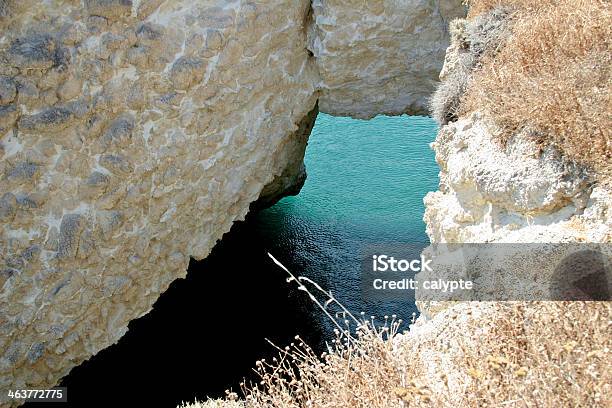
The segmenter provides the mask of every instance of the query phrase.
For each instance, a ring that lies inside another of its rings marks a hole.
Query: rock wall
[[[441,83],[432,99],[432,114],[441,125],[436,141],[431,144],[441,171],[439,189],[425,196],[425,223],[431,243],[612,243],[612,191],[609,184],[602,183],[594,172],[569,161],[554,145],[543,143],[535,131],[526,128],[508,137],[502,137],[502,131],[486,113],[479,111],[468,113],[461,107],[462,98],[472,84],[472,72],[479,67],[483,56],[493,57],[511,33],[510,9],[501,7],[467,20],[457,20],[451,25],[452,43],[447,50],[440,76]],[[510,273],[492,269],[483,255],[474,269],[491,273],[480,273],[478,285],[489,293],[503,293],[516,300],[547,300],[546,295],[525,297],[526,293],[535,293],[535,284],[540,290],[557,278],[555,268],[563,256],[561,245],[548,254],[543,246],[533,245],[507,251],[503,263]],[[450,305],[446,302],[436,302],[422,291],[417,294],[417,303],[425,321]],[[417,279],[431,278],[430,273],[419,273]],[[453,251],[441,246],[446,253],[435,255],[444,257]],[[612,258],[611,248],[602,248]]]
[[[517,134],[503,146],[495,136],[495,126],[477,113],[443,127],[432,146],[436,154],[436,159],[441,169],[439,191],[428,194],[425,199],[427,232],[432,242],[605,242],[612,237],[612,214],[609,210],[611,191],[603,185],[596,184],[584,169],[568,161],[552,146],[542,148],[528,134]]]
[[[612,243],[612,191],[604,185],[595,183],[584,169],[566,160],[552,147],[541,148],[528,134],[517,134],[503,146],[497,138],[495,126],[481,114],[476,113],[442,127],[436,140],[432,145],[441,170],[439,191],[429,193],[425,198],[425,219],[428,235],[432,243]],[[545,246],[519,246],[504,253],[505,261],[497,260],[509,273],[503,273],[501,269],[479,277],[477,285],[491,293],[501,293],[515,300],[546,300],[550,294],[534,295],[555,281],[558,262],[551,262],[551,258],[561,260],[567,247],[550,252]],[[417,304],[426,320],[450,306],[448,302],[432,301],[432,294],[419,293]],[[418,273],[416,278],[422,280],[442,277],[439,271]],[[486,257],[482,256],[484,264],[475,269],[487,270]],[[606,254],[612,260],[612,252]]]
[[[345,0],[314,0],[312,18],[314,22],[309,38],[309,47],[316,59],[321,78],[320,110],[329,114],[367,119],[380,114],[396,115],[406,113],[422,115],[428,114],[427,102],[430,94],[435,90],[435,82],[441,67],[438,61],[443,61],[448,41],[447,27],[450,20],[461,16],[466,12],[457,2],[412,0],[351,2],[350,8]]]
[[[185,275],[189,258],[203,259],[234,221],[243,219],[255,199],[269,204],[304,181],[303,154],[320,95],[322,111],[366,118],[377,113],[420,112],[443,59],[440,51],[448,44],[444,20],[463,10],[459,0],[417,1],[319,2],[300,0],[232,1],[210,0],[0,0],[0,389],[43,388],[53,385],[73,367],[124,335],[129,321],[146,313],[173,280]],[[360,31],[359,42],[346,37]]]
[[[235,220],[243,219],[251,204],[275,175],[280,175],[293,157],[282,154],[298,141],[293,133],[316,104],[316,69],[304,46],[306,41],[303,21],[310,4],[306,1],[282,0],[257,3],[172,1],[153,7],[153,2],[91,1],[82,6],[74,1],[19,4],[3,34],[2,77],[14,90],[6,99],[10,117],[3,124],[1,175],[2,250],[0,328],[0,389],[37,388],[53,384],[74,366],[124,335],[129,321],[144,314],[174,279],[184,276],[190,258],[203,259]]]
[[[284,150],[277,154],[284,159],[284,164],[282,173],[275,176],[273,180],[263,188],[257,200],[252,203],[250,210],[255,211],[272,206],[281,199],[286,196],[298,194],[306,181],[306,169],[304,164],[304,160],[308,139],[315,123],[318,112],[318,106],[315,106],[312,111],[307,114],[298,125],[298,129],[291,136],[292,142],[285,145]]]
[[[547,249],[545,245],[509,246],[506,253],[495,253],[494,262],[481,251],[478,258],[471,258],[466,274],[479,271],[471,276],[489,294],[508,294],[513,302],[462,302],[440,301],[441,295],[417,291],[417,305],[421,314],[409,331],[394,338],[394,352],[405,362],[411,386],[424,384],[429,405],[437,406],[471,406],[476,400],[498,405],[521,400],[525,405],[608,406],[610,392],[598,392],[609,387],[609,346],[610,302],[555,302],[519,300],[546,300],[549,293],[534,291],[546,287],[557,279],[570,286],[575,276],[555,275],[558,264],[564,258],[563,245]],[[425,196],[425,222],[431,243],[612,243],[612,189],[587,170],[569,161],[552,146],[539,143],[537,137],[525,130],[502,142],[501,132],[487,115],[478,111],[466,115],[456,108],[471,80],[469,72],[479,61],[456,43],[449,48],[441,75],[442,85],[434,102],[434,115],[443,125],[432,145],[440,171],[439,190]],[[472,23],[471,30],[497,47],[503,28],[498,24],[504,13],[494,13]],[[597,281],[593,264],[587,262],[578,267],[572,263],[572,272],[589,277],[588,284],[600,284],[602,293],[606,292],[606,278]],[[609,288],[612,247],[608,245],[597,248],[609,259],[602,258]],[[438,271],[417,273],[417,280],[444,278]],[[453,245],[439,245],[443,252]],[[436,251],[435,245],[425,251]]]
[[[549,378],[565,378],[580,385],[574,394],[576,399],[585,402],[563,401],[566,406],[607,406],[609,393],[592,391],[610,383],[606,368],[609,363],[609,340],[610,302],[451,302],[417,291],[417,306],[422,313],[410,330],[394,339],[394,349],[413,375],[408,377],[413,383],[426,384],[434,406],[468,406],[480,397],[494,405],[526,396],[536,404],[552,405],[534,390],[553,389]],[[432,243],[564,243],[612,243],[612,189],[592,181],[584,170],[568,162],[551,147],[542,149],[527,134],[516,134],[504,147],[496,136],[497,129],[485,116],[475,113],[442,127],[433,146],[441,171],[439,191],[428,193],[425,199],[427,232]],[[475,279],[491,293],[503,293],[522,301],[526,293],[538,294],[534,289],[548,286],[554,279],[557,262],[550,262],[552,256],[537,245],[531,253],[523,246],[514,252],[508,251],[504,260],[495,259],[505,270],[488,268],[486,256],[478,260],[477,270],[486,271]],[[574,348],[581,349],[582,360],[577,358],[568,364],[568,352]],[[438,270],[435,274],[417,273],[417,280],[442,278]],[[561,397],[552,390],[547,397],[559,404]],[[612,260],[611,246],[601,248],[608,258]],[[501,367],[494,362],[500,357],[510,362]],[[537,300],[546,300],[547,293],[531,297]],[[571,388],[568,384],[561,386],[555,382],[563,390]]]

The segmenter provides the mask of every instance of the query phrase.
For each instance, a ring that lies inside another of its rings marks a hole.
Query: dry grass
[[[471,53],[467,52],[463,52],[458,55],[455,69],[450,72],[445,80],[440,83],[429,101],[430,114],[438,124],[443,125],[457,120],[462,110],[462,99],[470,85],[471,79],[471,74],[474,64],[474,59]]]
[[[610,303],[578,302],[541,302],[528,305],[514,305],[511,310],[513,318],[505,322],[508,329],[506,341],[489,340],[487,357],[478,360],[475,368],[484,374],[472,384],[471,389],[481,400],[495,402],[518,400],[519,405],[531,406],[606,407],[612,404],[611,395],[612,379],[610,369],[612,339],[610,335]],[[478,357],[485,355],[481,350]]]
[[[495,303],[477,302],[459,304],[441,313],[414,334],[396,334],[392,323],[385,329],[373,329],[372,324],[363,324],[357,337],[351,340],[341,333],[333,351],[320,357],[298,339],[295,344],[279,350],[279,356],[274,361],[259,361],[256,367],[262,382],[244,389],[244,406],[255,408],[331,408],[358,407],[365,408],[448,407],[458,408],[477,407],[612,407],[611,336],[612,303],[608,302],[537,302]],[[236,408],[238,402],[229,400],[223,405],[213,401],[203,408]]]
[[[246,408],[378,408],[435,407],[470,408],[494,406],[525,407],[612,407],[612,372],[608,369],[612,364],[612,302],[460,302],[437,314],[431,321],[412,325],[410,333],[399,334],[400,320],[386,317],[382,326],[377,327],[373,320],[356,319],[329,293],[308,278],[295,276],[272,257],[275,262],[289,274],[289,282],[294,282],[332,319],[328,306],[335,304],[340,307],[342,320],[335,319],[337,339],[333,342],[328,353],[319,356],[297,336],[296,342],[284,348],[277,347],[278,357],[257,362],[256,372],[261,380],[255,384],[242,384],[243,402]],[[229,392],[226,402],[210,401],[201,406],[205,408],[236,408],[238,395]],[[315,294],[322,294],[328,300],[322,304]]]
[[[260,361],[257,365],[257,371],[261,379],[260,383],[243,388],[248,407],[315,407],[320,408],[355,407],[388,407],[397,406],[398,400],[394,390],[402,384],[400,361],[393,354],[393,343],[388,340],[394,336],[397,325],[396,321],[382,330],[373,329],[371,323],[366,322],[360,326],[356,337],[350,337],[340,332],[331,352],[318,356],[298,338],[295,343],[283,349],[279,349],[279,357],[271,362]]]
[[[216,400],[209,400],[202,402],[198,402],[182,404],[177,408],[245,408],[244,402],[240,401],[222,400],[218,399]]]
[[[446,75],[429,101],[431,116],[441,125],[457,120],[462,112],[462,103],[464,95],[471,86],[473,71],[478,67],[483,56],[494,53],[503,43],[509,34],[508,21],[512,16],[512,9],[500,7],[486,12],[469,21],[458,19],[451,22],[449,29],[454,50],[449,53],[453,60],[452,67],[445,67]]]
[[[543,0],[538,2],[522,0],[470,0],[470,15],[474,18],[479,14],[501,6],[515,8],[512,26],[512,33],[498,53],[483,57],[480,69],[475,70],[467,92],[462,99],[463,115],[477,109],[487,112],[503,130],[503,137],[507,138],[525,127],[538,134],[542,142],[555,144],[568,158],[589,168],[604,181],[612,178],[612,107],[610,99],[612,79],[610,73],[612,54],[610,43],[612,36],[612,9],[609,2],[601,0]]]
[[[557,2],[556,0],[536,0],[538,1],[530,0],[464,0],[464,4],[468,6],[468,19],[474,18],[474,17],[490,11],[497,8],[506,7],[511,7],[515,9],[524,10],[531,13],[536,10],[543,4]]]
[[[405,344],[408,375],[418,380],[427,381],[433,391],[432,406],[477,407],[493,406],[530,407],[611,407],[612,377],[610,371],[612,341],[610,337],[612,305],[608,302],[529,302],[499,303],[479,303],[459,305],[445,314],[446,324],[407,340]],[[483,312],[470,317],[452,315],[454,313],[472,313],[479,309]]]
[[[228,391],[226,400],[213,400],[187,408],[370,408],[445,407],[459,408],[494,407],[612,407],[612,372],[608,369],[612,364],[612,302],[460,302],[437,314],[431,321],[412,325],[410,333],[399,334],[400,320],[386,317],[383,325],[377,327],[373,320],[356,319],[329,293],[307,278],[295,276],[272,257],[275,262],[289,274],[289,282],[294,282],[332,319],[328,306],[335,304],[342,310],[342,320],[335,319],[337,339],[333,342],[328,353],[319,356],[297,336],[295,343],[283,348],[277,347],[278,356],[270,361],[260,360],[255,371],[261,380],[255,384],[242,384],[243,399]],[[314,294],[323,294],[327,300],[323,305]]]
[[[363,314],[359,319],[354,316],[327,291],[306,277],[297,277],[271,255],[271,259],[289,275],[288,281],[296,284],[298,288],[306,293],[314,304],[320,308],[336,325],[336,337],[329,346],[329,352],[319,356],[297,336],[294,343],[284,348],[277,347],[278,357],[268,362],[264,360],[258,361],[256,371],[260,381],[255,384],[242,384],[242,390],[248,407],[278,407],[287,408],[310,407],[315,408],[361,407],[366,408],[397,406],[398,398],[393,390],[403,383],[401,362],[394,354],[392,340],[397,334],[402,322],[394,316],[386,317],[380,326],[375,325],[374,317],[367,321]],[[340,311],[334,317],[331,311],[334,306]]]

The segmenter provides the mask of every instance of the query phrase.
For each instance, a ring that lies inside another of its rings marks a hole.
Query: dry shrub
[[[364,324],[359,330],[360,334],[351,340],[342,332],[332,351],[319,357],[298,338],[295,343],[279,351],[278,359],[257,362],[257,370],[262,382],[244,389],[244,406],[251,408],[361,408],[447,407],[458,408],[496,406],[521,407],[612,407],[612,374],[609,368],[611,364],[612,340],[610,336],[612,302],[475,302],[456,305],[438,315],[419,332],[400,335],[396,333],[397,325],[388,325],[386,329],[373,329],[373,324]],[[226,406],[216,401],[202,407],[235,408],[239,402],[227,401]]]
[[[296,284],[298,289],[306,293],[310,299],[336,326],[336,337],[328,347],[329,352],[319,356],[297,336],[294,343],[284,348],[278,347],[271,343],[279,352],[278,357],[269,362],[262,360],[257,362],[255,371],[260,379],[258,383],[240,384],[248,408],[282,408],[328,408],[351,407],[378,408],[399,406],[398,387],[404,384],[402,361],[395,355],[393,340],[397,335],[403,321],[395,316],[385,316],[384,324],[376,324],[373,316],[368,321],[363,313],[358,319],[346,309],[332,294],[307,277],[296,276],[274,257],[268,254],[273,261],[289,275],[287,282]],[[331,312],[334,308],[338,311],[335,315]],[[227,391],[232,400],[234,395]],[[423,393],[423,398],[429,397]]]
[[[244,402],[240,401],[225,400],[217,399],[213,400],[209,399],[208,401],[189,403],[182,404],[177,408],[245,408]]]
[[[458,119],[462,108],[462,97],[470,86],[471,74],[475,61],[472,54],[468,52],[461,52],[457,54],[457,61],[455,67],[442,82],[438,85],[436,90],[431,97],[429,101],[429,107],[431,116],[438,124],[443,125]]]
[[[433,324],[418,335],[409,337],[403,342],[406,377],[427,383],[432,392],[432,406],[457,408],[494,406],[525,407],[612,407],[612,375],[610,371],[612,338],[610,337],[612,304],[608,302],[547,302],[475,303],[456,306],[435,318]],[[425,406],[410,400],[408,406]]]
[[[481,404],[493,405],[514,401],[514,406],[530,406],[605,407],[611,404],[610,394],[612,385],[612,377],[610,373],[610,349],[612,342],[610,335],[610,303],[582,302],[537,302],[537,303],[513,305],[505,317],[498,322],[492,337],[484,339],[477,350],[465,360],[468,374],[472,379],[465,392]]]
[[[471,0],[471,16],[501,6],[514,7],[517,11],[513,19],[512,33],[498,53],[483,58],[480,69],[474,71],[471,85],[462,100],[462,114],[481,109],[489,114],[501,128],[506,139],[521,129],[527,128],[539,134],[543,142],[555,144],[568,158],[589,168],[603,180],[612,178],[612,145],[611,132],[612,118],[610,65],[612,61],[610,42],[612,38],[612,9],[609,2],[601,0],[546,0],[537,2],[505,0]]]
[[[338,338],[333,342],[332,351],[318,357],[311,348],[296,337],[296,342],[283,349],[278,348],[279,357],[270,362],[262,361],[257,362],[257,372],[262,380],[257,384],[243,387],[248,407],[278,407],[287,408],[310,407],[323,408],[356,407],[370,408],[398,406],[399,400],[395,390],[402,384],[402,371],[401,362],[394,354],[392,340],[400,323],[393,321],[380,329],[375,329],[371,322],[363,322],[357,330],[358,335],[351,337],[348,330],[337,332]]]
[[[490,11],[497,8],[504,7],[511,7],[515,9],[519,9],[531,12],[538,9],[543,5],[557,3],[557,0],[536,0],[538,1],[530,0],[464,0],[464,4],[468,6],[468,18],[470,19],[474,17]]]
[[[242,384],[243,402],[237,401],[237,395],[229,392],[226,402],[211,401],[192,408],[234,408],[243,403],[246,408],[369,408],[444,407],[460,408],[496,406],[519,407],[612,407],[612,336],[612,302],[460,302],[435,315],[431,321],[413,324],[409,333],[400,334],[401,320],[385,318],[384,326],[377,327],[373,320],[357,319],[341,306],[343,320],[333,320],[337,325],[337,338],[330,347],[330,352],[319,356],[297,336],[295,343],[283,348],[277,347],[278,357],[268,361],[258,361],[256,371],[261,380],[256,384]],[[333,296],[305,277],[296,277],[272,257],[313,301],[326,312],[330,304],[337,303]],[[323,304],[312,294],[322,292],[329,299]],[[316,290],[305,287],[311,282]]]

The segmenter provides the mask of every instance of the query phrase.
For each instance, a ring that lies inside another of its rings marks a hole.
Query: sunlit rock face
[[[599,200],[593,200],[593,183],[585,170],[566,159],[552,146],[541,148],[528,133],[518,133],[503,145],[495,136],[495,126],[482,115],[477,113],[443,127],[432,145],[441,170],[439,191],[430,193],[425,197],[427,231],[432,242],[485,242],[509,240],[509,242],[563,242],[582,233],[576,228],[566,228],[577,223],[578,219],[606,225],[610,219],[585,217],[584,212],[586,208],[603,205]],[[604,240],[606,234],[598,229],[584,229],[590,234],[584,236],[583,240],[598,242]],[[575,219],[573,224],[564,224],[571,219]],[[601,186],[596,191],[605,191]]]
[[[448,48],[440,75],[441,86],[434,98],[434,115],[442,125],[435,141],[431,144],[441,171],[438,191],[428,193],[424,200],[427,233],[432,244],[479,243],[541,244],[546,243],[610,243],[612,239],[612,190],[609,183],[601,183],[592,171],[568,159],[554,145],[541,143],[533,129],[526,125],[512,135],[505,135],[489,111],[464,112],[456,107],[471,83],[470,70],[482,56],[484,48],[495,49],[508,34],[507,10],[501,8],[469,21],[457,22],[452,45]],[[501,298],[517,300],[550,300],[555,292],[557,280],[574,283],[571,270],[565,261],[579,259],[578,245],[559,245],[546,248],[542,245],[499,245],[493,258],[486,254],[493,246],[479,252],[477,257],[466,257],[464,272],[474,279],[482,293],[499,294]],[[416,291],[417,304],[425,320],[448,308],[451,303],[438,301],[443,297]],[[427,249],[427,253],[456,266],[452,246],[432,245]],[[448,278],[443,267],[434,272],[418,273],[417,279]],[[589,281],[596,282],[597,262],[591,262]],[[598,247],[603,259],[610,259],[610,245]],[[468,36],[472,36],[471,51],[464,47]],[[452,272],[456,278],[458,268]]]
[[[129,321],[148,312],[156,299],[174,279],[184,276],[190,258],[203,259],[234,222],[244,218],[254,201],[255,207],[269,205],[286,193],[296,193],[304,179],[303,155],[321,93],[321,111],[367,118],[378,113],[419,112],[443,61],[442,50],[448,45],[443,21],[463,9],[459,2],[313,2],[302,0],[232,1],[220,0],[0,0],[0,389],[43,388],[56,384],[71,368],[118,340],[126,331]],[[347,37],[361,31],[358,42]]]
[[[284,170],[279,174],[275,175],[274,179],[263,188],[257,200],[251,206],[250,210],[257,211],[272,206],[284,197],[298,194],[305,183],[307,175],[304,160],[308,139],[313,128],[318,114],[318,106],[316,106],[298,123],[298,127],[291,137],[291,143],[286,143],[279,151],[280,156],[285,160]]]
[[[608,186],[595,183],[584,169],[566,159],[552,146],[540,147],[528,133],[518,133],[503,145],[496,136],[496,128],[486,116],[477,112],[442,127],[433,146],[441,170],[439,191],[428,193],[424,200],[426,207],[424,218],[427,226],[427,232],[432,243],[609,243],[612,239],[612,191]],[[570,247],[559,247],[555,252],[542,245],[508,247],[506,253],[496,252],[497,267],[492,270],[484,252],[472,265],[474,270],[482,271],[476,280],[480,288],[486,288],[489,293],[499,293],[511,299],[524,300],[529,299],[542,300],[551,299],[548,289],[558,277],[558,268]],[[432,317],[453,303],[437,301],[441,297],[417,291],[417,304],[425,318]],[[438,271],[417,273],[417,279],[424,280],[442,277],[443,273]],[[612,255],[607,246],[600,248],[608,258]],[[433,255],[442,259],[449,253],[436,253],[432,246]]]
[[[448,44],[447,26],[450,20],[465,15],[460,1],[450,0],[425,1],[421,0],[378,0],[349,2],[342,0],[314,0],[312,18],[314,22],[309,38],[309,47],[316,59],[321,78],[320,111],[334,115],[368,119],[378,114],[396,115],[405,113],[414,114],[428,114],[427,101],[434,88]]]
[[[84,8],[76,1],[9,3],[11,18],[2,22],[1,53],[2,147],[0,151],[0,244],[2,259],[0,271],[0,388],[34,388],[53,384],[72,367],[117,340],[125,333],[129,321],[147,312],[160,293],[175,279],[185,275],[190,256],[202,259],[235,221],[243,218],[266,184],[282,173],[291,161],[302,160],[289,155],[299,123],[315,107],[317,78],[314,64],[305,47],[304,17],[309,7],[308,1],[283,0],[254,3],[187,1],[144,2],[87,0]]]

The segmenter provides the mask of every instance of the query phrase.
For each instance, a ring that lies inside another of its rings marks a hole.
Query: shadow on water
[[[423,215],[423,195],[436,188],[438,170],[428,145],[437,130],[431,119],[401,117],[391,118],[379,117],[366,122],[320,114],[311,137],[306,163],[310,177],[299,196],[284,199],[273,207],[248,217],[247,221],[236,224],[204,261],[191,262],[186,279],[174,281],[144,317],[130,322],[128,332],[119,341],[72,370],[60,385],[68,387],[68,403],[62,406],[84,407],[93,405],[124,406],[131,404],[173,407],[182,401],[222,396],[228,387],[236,390],[244,376],[254,379],[251,369],[257,359],[275,355],[266,338],[283,347],[298,334],[319,352],[323,351],[325,341],[333,338],[333,326],[304,294],[286,281],[287,275],[267,257],[268,250],[297,275],[308,276],[335,295],[352,312],[382,316],[396,313],[407,320],[416,309],[413,302],[363,300],[359,290],[360,252],[364,245],[373,242],[425,242]],[[43,407],[38,403],[25,406]]]

